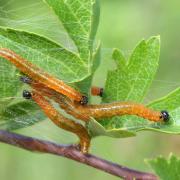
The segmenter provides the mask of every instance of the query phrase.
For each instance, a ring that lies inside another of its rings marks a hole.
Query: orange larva
[[[27,60],[21,57],[14,52],[10,50],[5,48],[1,48],[0,51],[0,56],[8,60],[12,63],[23,73],[32,79],[42,83],[43,84],[49,88],[54,90],[68,97],[73,100],[81,103],[82,104],[87,104],[88,100],[86,96],[84,96],[79,92],[66,84],[61,80],[58,79],[47,73],[41,69],[37,67],[33,64]]]

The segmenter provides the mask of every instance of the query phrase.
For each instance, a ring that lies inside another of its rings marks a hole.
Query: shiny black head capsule
[[[31,99],[32,96],[30,92],[26,90],[24,90],[23,93],[23,97],[26,99]]]
[[[104,89],[102,88],[100,88],[100,91],[99,96],[102,97],[104,92]]]
[[[161,117],[159,118],[161,118],[166,122],[168,122],[170,117],[168,112],[164,110],[162,111],[161,112]]]
[[[83,106],[84,105],[88,103],[88,97],[86,96],[82,96],[82,98],[80,102]]]

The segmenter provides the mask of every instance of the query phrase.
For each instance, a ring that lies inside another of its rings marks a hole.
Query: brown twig
[[[122,178],[128,180],[136,179],[141,180],[156,180],[159,178],[158,177],[154,175],[149,173],[141,172],[134,170],[128,168],[102,159],[93,155],[89,154],[83,154],[79,151],[74,146],[70,145],[71,146],[63,145],[59,145],[54,143],[25,136],[2,130],[0,130],[0,142],[4,142],[4,143],[16,146],[27,150],[40,152],[45,153],[54,154],[56,155],[65,157],[79,162],[93,167],[100,170],[104,171],[108,173]]]

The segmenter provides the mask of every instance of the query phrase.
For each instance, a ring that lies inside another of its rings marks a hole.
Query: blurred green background
[[[145,100],[147,102],[153,99],[163,96],[180,85],[180,34],[180,10],[179,12],[180,2],[177,0],[166,1],[154,0],[125,0],[101,0],[101,13],[100,24],[97,37],[97,40],[101,40],[102,44],[102,63],[95,76],[94,84],[103,86],[105,80],[106,72],[111,62],[111,52],[114,47],[120,48],[127,57],[131,53],[137,42],[144,38],[148,38],[154,35],[161,35],[161,49],[160,66],[154,82]],[[97,170],[60,157],[44,154],[33,153],[12,147],[8,145],[0,144],[0,180],[36,180],[40,179],[45,180],[54,179],[77,180],[84,179],[89,180],[93,179],[102,180],[116,180],[117,178]],[[92,153],[111,161],[137,169],[142,170],[151,171],[148,166],[144,163],[144,158],[152,158],[161,154],[167,157],[170,152],[180,155],[180,141],[178,136],[149,132],[141,132],[136,137],[123,139],[114,139],[106,137],[100,137],[93,140],[91,150]],[[71,42],[68,38],[62,27],[58,24],[56,19],[53,14],[41,0],[0,0],[0,25],[8,26],[15,28],[28,30],[46,35],[51,38],[62,43],[69,48],[73,48]],[[45,121],[16,132],[61,143],[70,143],[76,141],[76,138],[70,134],[56,127],[50,121]]]

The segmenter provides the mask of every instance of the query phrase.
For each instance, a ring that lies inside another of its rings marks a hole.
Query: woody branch
[[[51,142],[38,139],[25,136],[2,130],[0,130],[0,142],[1,142],[15,146],[21,148],[31,151],[35,151],[37,152],[53,154],[59,156],[65,157],[69,159],[71,159],[80,163],[82,163],[100,170],[104,171],[108,173],[122,178],[128,180],[134,179],[143,180],[156,180],[159,178],[153,174],[134,170],[128,168],[100,158],[90,154],[83,154],[72,145],[66,146],[68,145],[62,145],[56,144]]]

